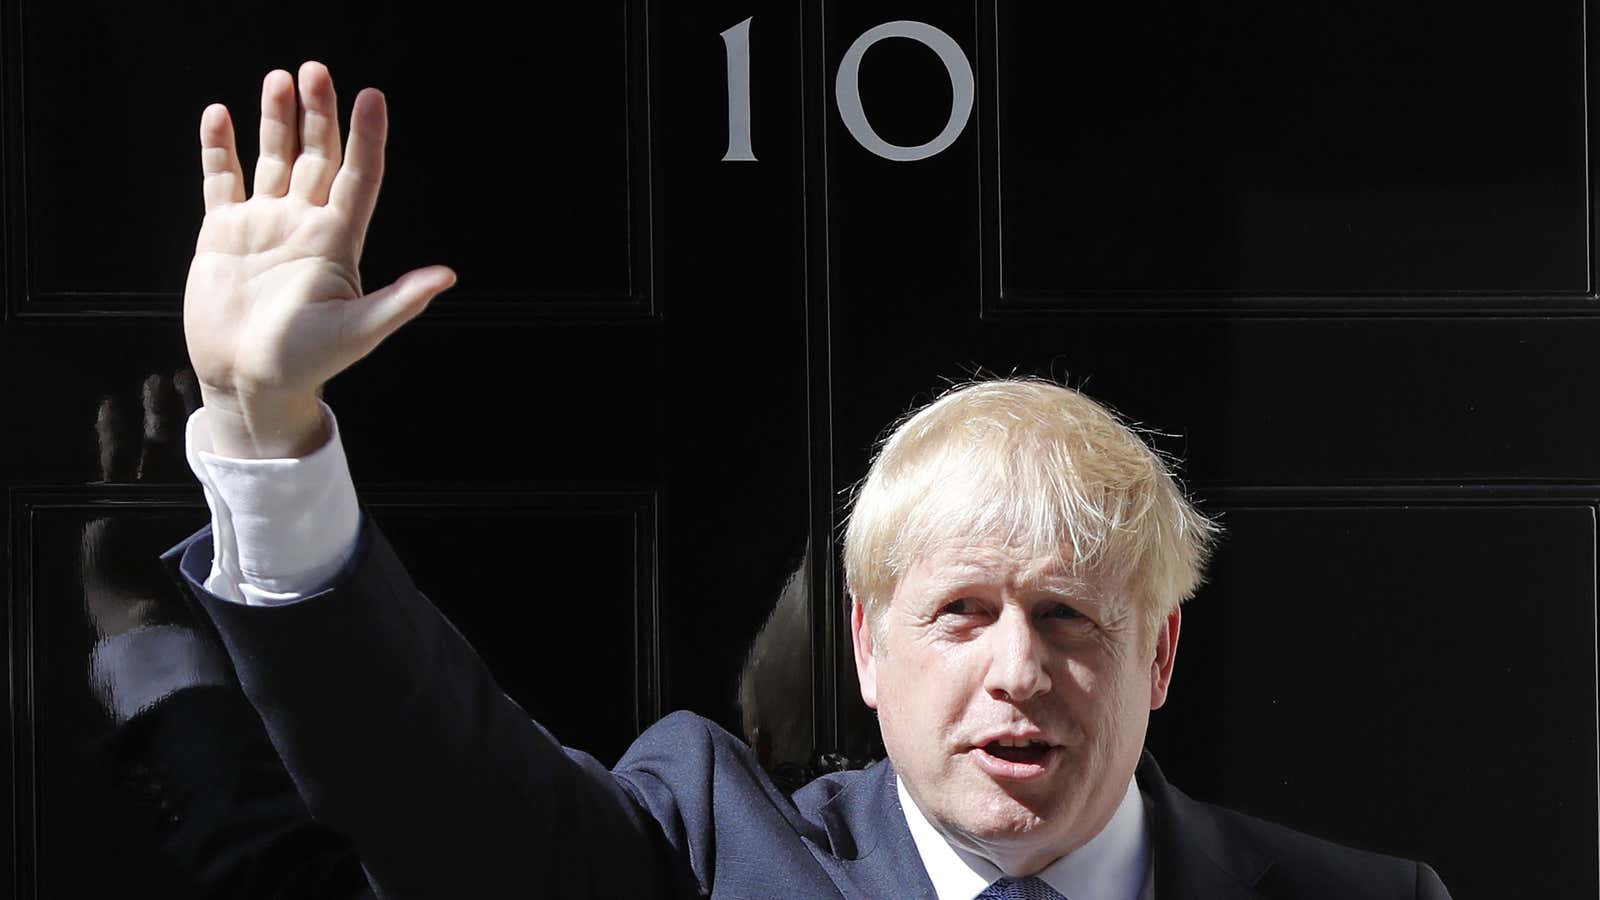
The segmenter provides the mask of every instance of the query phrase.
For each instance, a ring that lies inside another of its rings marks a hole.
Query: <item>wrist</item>
[[[306,456],[323,446],[332,435],[316,394],[287,397],[257,395],[248,397],[211,391],[202,386],[202,402],[207,411],[205,422],[212,439],[212,452],[225,457],[244,459],[297,458]]]

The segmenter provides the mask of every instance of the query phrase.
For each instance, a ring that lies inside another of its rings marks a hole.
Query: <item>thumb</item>
[[[455,285],[457,274],[446,266],[432,266],[407,272],[390,284],[353,301],[349,333],[358,345],[359,353],[363,356],[400,327],[424,310],[434,296]]]

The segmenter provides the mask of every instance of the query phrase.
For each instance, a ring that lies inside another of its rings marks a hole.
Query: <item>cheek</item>
[[[1056,691],[1081,721],[1095,723],[1102,731],[1110,724],[1117,724],[1147,708],[1149,690],[1148,674],[1124,662],[1101,655],[1087,655],[1064,661]]]
[[[879,718],[886,730],[905,722],[905,728],[921,734],[942,733],[963,720],[972,698],[972,682],[959,654],[907,654],[900,657],[895,665],[885,666],[886,660],[878,660]]]

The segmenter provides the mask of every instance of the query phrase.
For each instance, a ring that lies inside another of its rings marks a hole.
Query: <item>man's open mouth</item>
[[[1064,749],[1042,740],[1014,738],[1000,738],[973,747],[969,757],[980,770],[999,781],[1014,782],[1041,779],[1058,770]]]
[[[1009,762],[1035,764],[1043,762],[1052,746],[1042,741],[1034,740],[1023,742],[994,740],[983,746],[983,750],[993,756]]]

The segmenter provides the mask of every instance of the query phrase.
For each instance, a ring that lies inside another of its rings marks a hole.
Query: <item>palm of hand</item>
[[[187,295],[207,297],[211,302],[187,306],[185,329],[203,333],[207,340],[191,342],[192,361],[201,383],[208,385],[311,392],[360,354],[338,344],[349,332],[350,301],[363,297],[349,224],[337,209],[311,204],[296,196],[274,197],[258,195],[243,203],[223,205],[209,212],[201,230],[186,287]]]
[[[387,116],[383,95],[370,88],[358,95],[352,112],[348,160],[344,157],[331,78],[319,62],[301,66],[299,110],[293,84],[271,74],[263,81],[261,158],[257,166],[254,196],[247,200],[227,108],[215,103],[201,115],[201,141],[207,211],[185,289],[184,324],[191,360],[203,392],[210,396],[306,398],[424,308],[429,300],[454,282],[454,272],[438,266],[410,271],[392,284],[367,296],[362,292],[358,263],[382,175]]]

